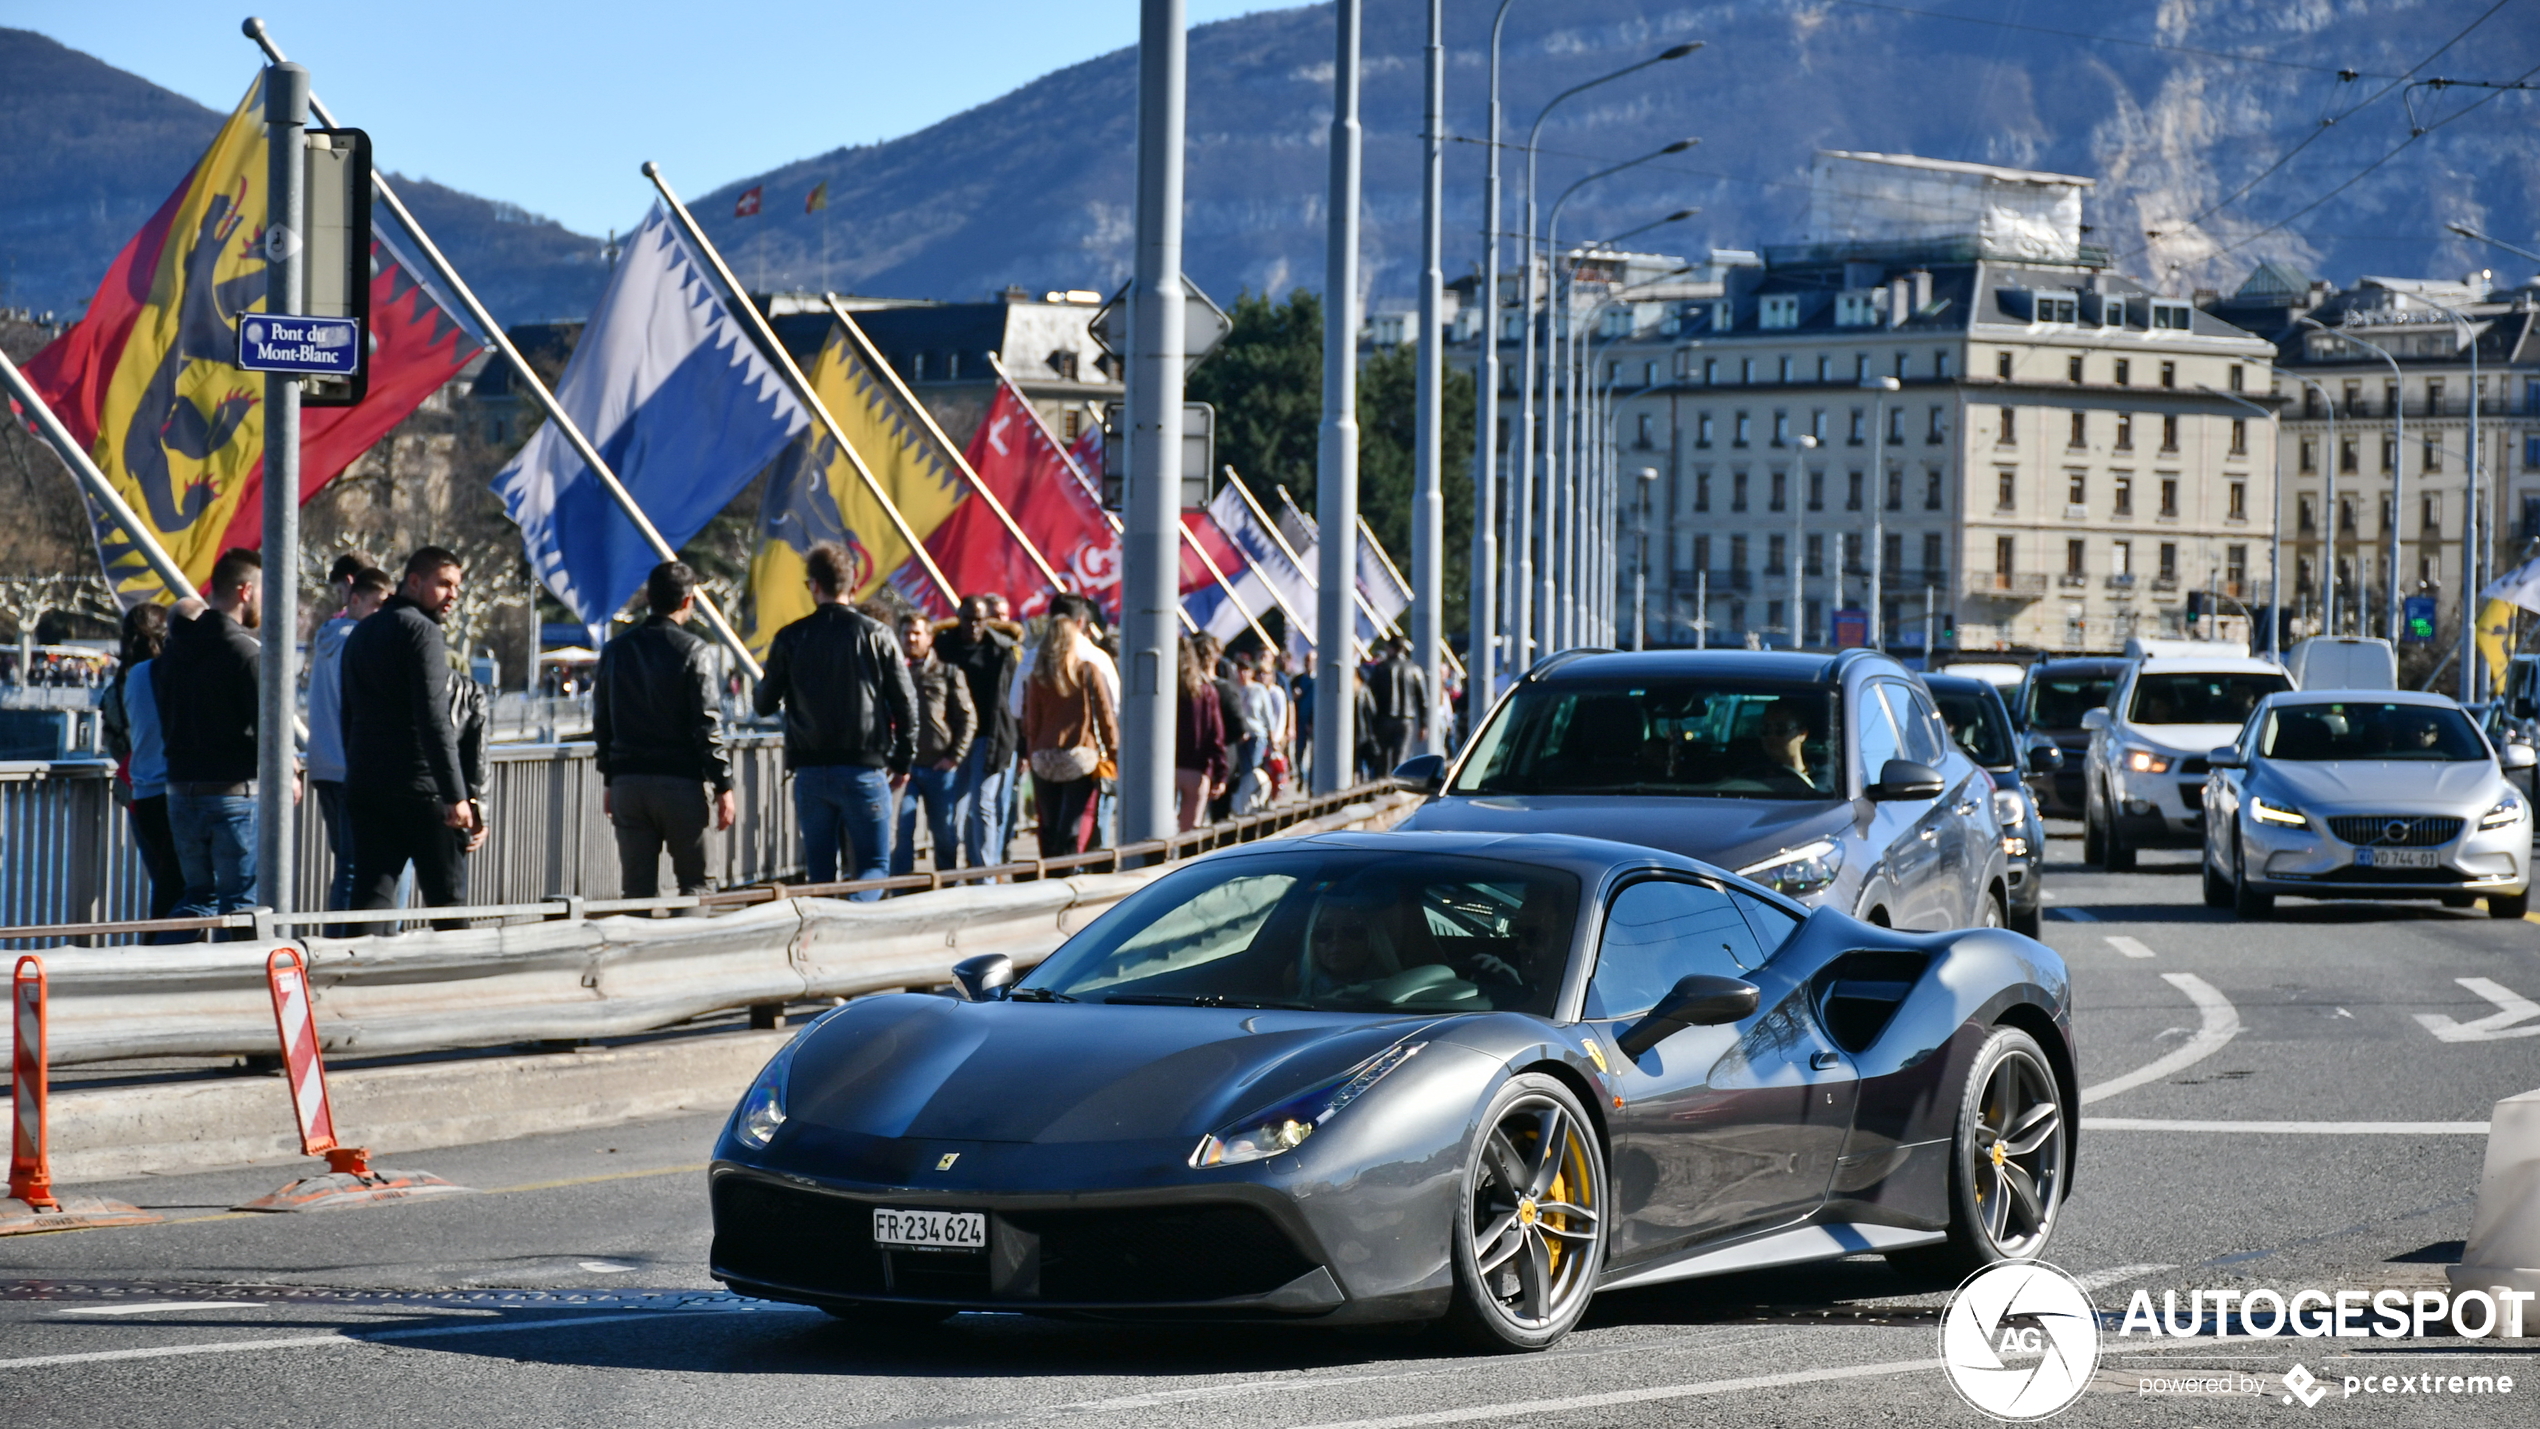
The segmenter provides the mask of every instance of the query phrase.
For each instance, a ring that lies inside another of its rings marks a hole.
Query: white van
[[[2386,639],[2367,637],[2324,637],[2307,639],[2292,649],[2287,667],[2298,688],[2306,690],[2343,689],[2393,690],[2399,688],[2395,647]]]

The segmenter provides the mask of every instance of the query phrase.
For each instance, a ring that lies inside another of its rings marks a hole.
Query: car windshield
[[[1829,692],[1818,685],[1682,680],[1526,685],[1481,732],[1449,792],[1470,795],[1596,794],[1819,800],[1833,798],[1841,776]]]
[[[1930,692],[1954,740],[1977,764],[1995,769],[2017,762],[2011,733],[1998,698],[1985,691],[1935,687]]]
[[[1017,999],[1379,1012],[1515,1010],[1549,1016],[1566,968],[1579,899],[1578,879],[1560,870],[1456,856],[1335,851],[1304,851],[1212,861],[1165,877],[1121,903],[1016,985]]]
[[[2137,725],[2242,725],[2265,696],[2291,689],[2289,678],[2281,674],[2175,671],[2137,676],[2127,719]]]
[[[2464,715],[2448,707],[2394,702],[2325,702],[2278,706],[2269,713],[2260,748],[2261,756],[2278,761],[2403,760],[2434,762],[2484,761],[2489,749]]]
[[[2105,707],[2117,683],[2113,675],[2041,676],[2029,688],[2028,727],[2039,730],[2074,730],[2080,728],[2083,714],[2089,710]]]

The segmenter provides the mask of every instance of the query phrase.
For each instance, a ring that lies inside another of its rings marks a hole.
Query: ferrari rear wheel
[[[1560,1340],[1575,1325],[1591,1300],[1607,1247],[1606,1164],[1592,1125],[1568,1086],[1552,1076],[1525,1073],[1511,1079],[1494,1096],[1479,1124],[1483,1127],[1467,1166],[1449,1247],[1457,1286],[1448,1322],[1471,1345],[1494,1352],[1543,1350]]]
[[[1958,1279],[1997,1262],[2034,1259],[2041,1254],[2053,1230],[2064,1195],[2070,1138],[2061,1091],[2045,1052],[2031,1035],[2015,1027],[1996,1027],[1971,1063],[1950,1160],[1951,1223],[1946,1244],[1889,1253],[1890,1264],[1909,1274]]]

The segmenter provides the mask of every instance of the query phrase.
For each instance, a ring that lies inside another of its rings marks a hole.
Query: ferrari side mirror
[[[1722,976],[1695,974],[1683,978],[1647,1015],[1617,1036],[1617,1044],[1626,1055],[1635,1059],[1675,1033],[1688,1027],[1728,1024],[1752,1015],[1759,1004],[1759,990],[1751,983]]]
[[[1006,954],[980,954],[957,962],[951,970],[967,1001],[978,1002],[993,1000],[992,995],[1011,986],[1016,978],[1012,961]]]

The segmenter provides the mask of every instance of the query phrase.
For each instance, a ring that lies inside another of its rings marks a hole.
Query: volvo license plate
[[[2438,849],[2423,849],[2364,847],[2356,849],[2354,862],[2357,867],[2390,868],[2433,868],[2438,866]]]
[[[909,1209],[875,1208],[873,1236],[877,1247],[888,1250],[905,1250],[984,1253],[986,1246],[986,1218],[984,1213]]]

